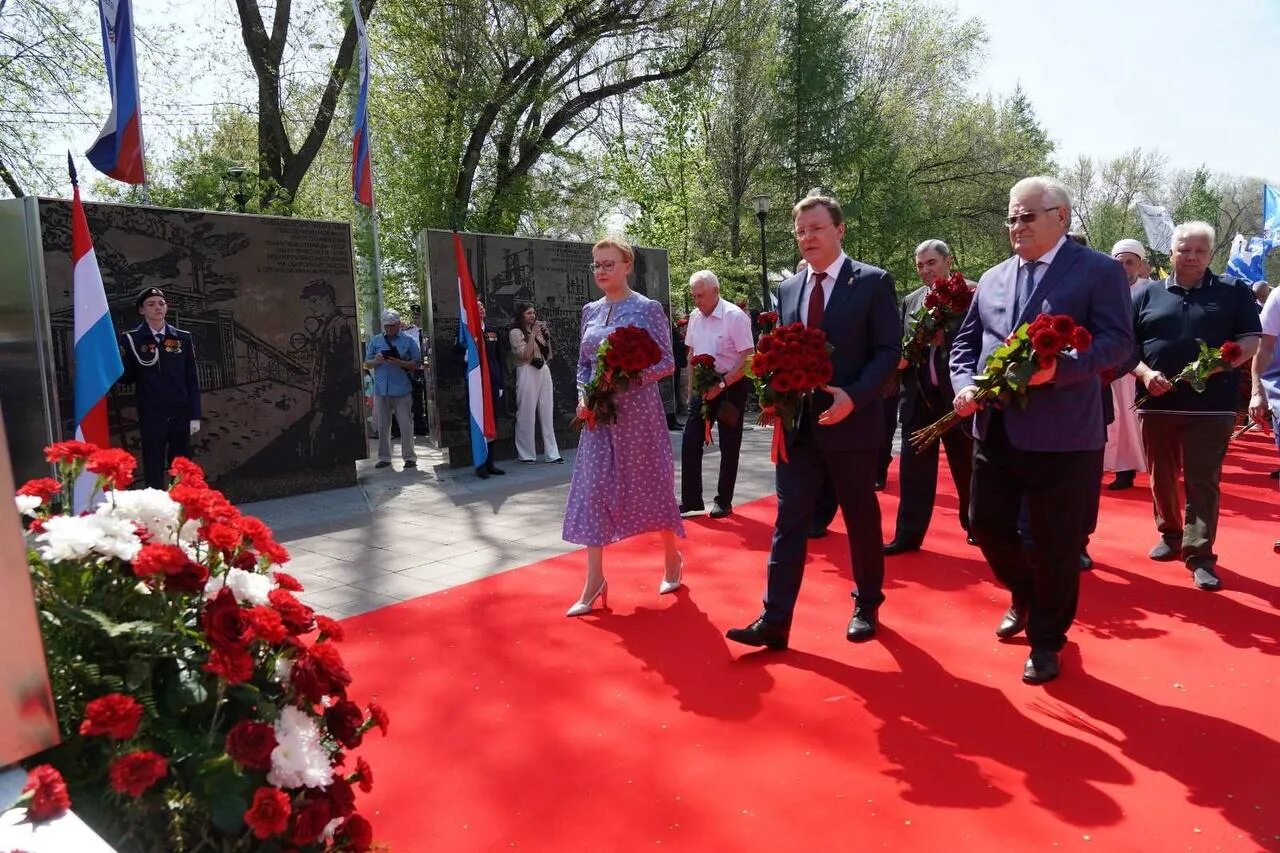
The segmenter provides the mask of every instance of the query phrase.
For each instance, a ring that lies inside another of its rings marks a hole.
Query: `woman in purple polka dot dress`
[[[633,266],[633,251],[623,240],[604,239],[593,248],[594,280],[605,296],[583,307],[577,379],[579,391],[578,416],[587,414],[582,402],[583,389],[593,374],[598,346],[613,329],[629,325],[645,329],[663,351],[661,361],[643,372],[640,384],[616,395],[617,423],[584,429],[578,446],[563,526],[563,539],[587,547],[587,578],[580,599],[565,615],[580,616],[590,612],[599,598],[604,604],[608,586],[603,574],[603,546],[643,532],[660,531],[664,548],[664,575],[658,591],[663,595],[681,588],[683,559],[676,545],[676,536],[685,536],[674,493],[674,460],[657,382],[674,371],[669,323],[661,304],[631,290],[627,282]]]

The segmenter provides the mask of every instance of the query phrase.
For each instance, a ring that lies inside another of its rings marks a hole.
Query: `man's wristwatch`
[[[725,381],[722,377],[718,384],[719,389],[722,390],[726,389],[727,386]]]

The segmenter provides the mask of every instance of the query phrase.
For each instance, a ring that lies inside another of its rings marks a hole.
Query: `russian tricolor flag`
[[[74,162],[68,152],[69,173],[73,187],[72,220],[73,300],[74,326],[73,377],[75,438],[105,448],[111,446],[106,403],[109,391],[123,373],[118,341],[110,316],[104,288],[79,190]],[[77,482],[73,495],[76,511],[87,507],[94,479],[88,475]]]
[[[353,18],[356,26],[359,51],[359,89],[353,125],[352,160],[352,183],[354,200],[371,208],[373,201],[368,112],[369,58],[365,24],[359,6],[359,0],[351,0]]]
[[[112,178],[130,184],[144,184],[143,142],[141,126],[140,103],[134,39],[131,0],[98,0],[105,63],[112,102],[111,112],[97,140],[87,153],[88,160],[100,171]]]
[[[483,328],[479,315],[479,305],[460,236],[455,231],[454,238],[459,287],[460,317],[458,344],[465,350],[466,364],[466,378],[473,466],[481,466],[488,458],[488,442],[496,437],[495,415],[492,404],[491,385],[491,373],[483,340]]]

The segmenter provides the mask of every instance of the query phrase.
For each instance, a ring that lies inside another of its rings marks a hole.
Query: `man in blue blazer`
[[[832,348],[833,382],[815,393],[796,428],[785,435],[789,461],[779,461],[776,471],[778,510],[768,563],[767,589],[762,615],[748,627],[727,631],[729,640],[781,650],[787,647],[793,611],[799,592],[817,497],[826,476],[830,479],[848,531],[856,605],[845,636],[854,643],[870,639],[876,633],[884,572],[880,511],[875,492],[878,453],[883,440],[882,390],[901,356],[900,326],[893,278],[883,270],[848,259],[841,246],[845,230],[842,209],[834,199],[813,195],[798,202],[793,212],[797,245],[809,268],[785,281],[779,289],[780,323],[822,327]]]
[[[1054,178],[1034,177],[1017,182],[1010,192],[1008,227],[1014,255],[987,272],[980,280],[974,300],[952,346],[950,363],[957,415],[974,416],[975,451],[970,518],[972,532],[998,580],[1011,590],[1012,604],[996,632],[1004,640],[1026,630],[1032,651],[1021,676],[1029,684],[1045,683],[1059,676],[1059,656],[1077,608],[1080,560],[1091,502],[1098,501],[1097,482],[1105,439],[1100,373],[1129,359],[1135,347],[1131,303],[1125,272],[1117,261],[1068,239],[1072,203],[1065,187]],[[1068,315],[1091,332],[1094,341],[1086,351],[1066,354],[1031,377],[1026,408],[995,405],[978,410],[974,380],[992,351],[1015,329],[1042,313]],[[1025,552],[1016,528],[1022,501],[1028,504],[1032,552]]]

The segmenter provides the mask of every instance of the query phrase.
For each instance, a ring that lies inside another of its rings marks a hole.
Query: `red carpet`
[[[1154,564],[1144,556],[1156,540],[1146,488],[1105,494],[1101,526],[1090,549],[1099,566],[1083,578],[1080,614],[1059,681],[1039,689],[1019,682],[1026,644],[1001,644],[991,634],[1008,599],[958,533],[953,492],[942,495],[925,552],[890,559],[881,637],[856,647],[842,638],[850,611],[847,539],[833,535],[812,550],[788,653],[765,653],[726,643],[722,632],[757,616],[774,500],[745,505],[726,521],[692,523],[686,548],[688,589],[660,600],[657,537],[642,537],[605,550],[611,609],[574,621],[561,616],[582,586],[583,556],[576,553],[348,620],[346,655],[362,696],[378,696],[392,713],[391,734],[363,748],[376,773],[375,790],[360,801],[393,851],[554,850],[1042,850],[1280,850],[1280,556],[1272,553],[1276,525],[1275,449],[1266,438],[1250,437],[1234,443],[1225,474],[1220,544],[1223,593],[1195,590],[1181,564]],[[897,488],[892,482],[881,504],[890,531]]]

